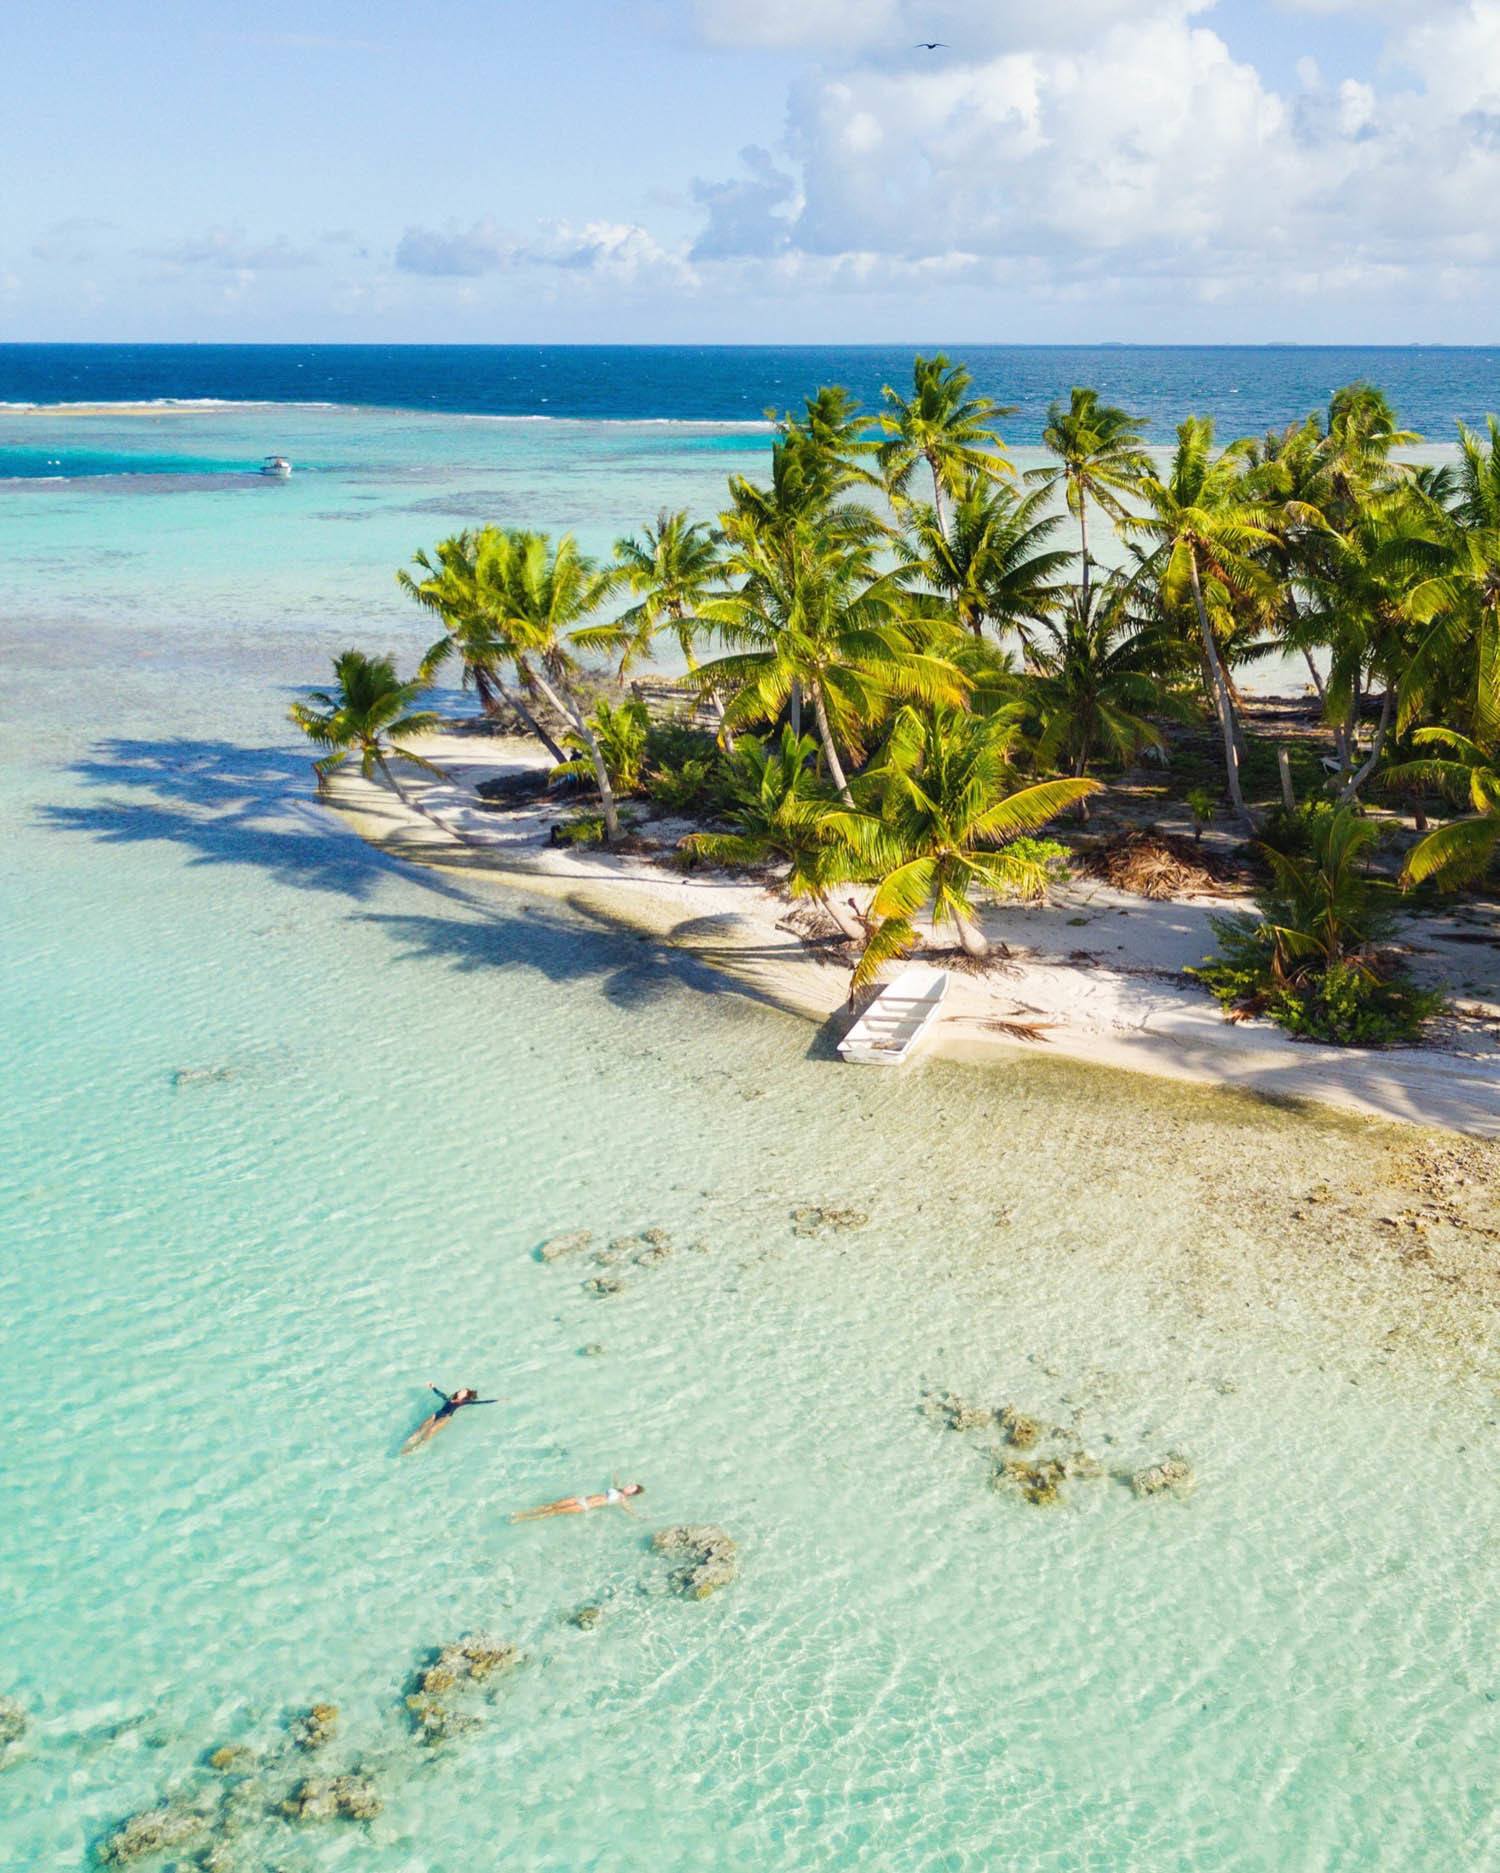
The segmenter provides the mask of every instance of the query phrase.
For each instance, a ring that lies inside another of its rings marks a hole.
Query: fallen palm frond
[[[1047,1031],[1061,1024],[1034,1020],[1017,1020],[991,1016],[981,1021],[978,1025],[989,1031],[997,1032],[1016,1040],[1043,1043],[1047,1042]]]
[[[1226,888],[1237,888],[1242,882],[1241,870],[1232,863],[1217,859],[1186,839],[1146,828],[1115,833],[1078,852],[1079,869],[1115,888],[1150,899],[1164,900],[1193,895],[1224,895]]]

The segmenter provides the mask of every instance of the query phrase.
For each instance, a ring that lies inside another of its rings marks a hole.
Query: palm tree
[[[977,920],[976,894],[1036,889],[1046,880],[1033,855],[1010,850],[1008,842],[1032,833],[1100,785],[1088,778],[1055,779],[1012,790],[1011,754],[1015,731],[1012,724],[943,707],[918,710],[907,705],[898,712],[878,764],[864,777],[875,811],[835,814],[834,822],[860,858],[879,878],[868,912],[877,923],[854,972],[853,990],[865,985],[885,961],[908,952],[919,940],[912,919],[927,909],[934,924],[951,923],[966,955],[983,959],[991,948]]]
[[[1013,472],[994,424],[1013,411],[982,396],[969,396],[972,379],[967,369],[941,355],[915,358],[912,396],[904,397],[887,384],[882,393],[890,410],[877,419],[888,437],[877,453],[887,488],[895,499],[905,498],[918,463],[925,463],[933,481],[933,504],[939,528],[945,531],[944,494],[957,496],[974,475],[994,478]]]
[[[988,621],[1000,631],[1015,630],[1027,644],[1029,629],[1056,607],[1062,592],[1058,581],[1071,563],[1072,553],[1045,546],[1060,524],[1059,517],[1043,512],[1047,494],[1041,490],[1024,496],[975,474],[966,482],[954,509],[950,526],[944,527],[935,506],[912,504],[904,544],[903,571],[916,575],[948,601],[961,624],[978,637]]]
[[[1401,720],[1403,728],[1458,669],[1462,671],[1461,703],[1473,734],[1485,743],[1500,736],[1500,419],[1488,417],[1488,440],[1461,424],[1456,503],[1439,536],[1446,563],[1411,592],[1411,615],[1428,628],[1414,649],[1403,686]]]
[[[1253,557],[1273,544],[1269,511],[1246,486],[1247,442],[1232,445],[1214,457],[1212,419],[1191,416],[1179,427],[1177,448],[1165,481],[1157,475],[1142,476],[1137,489],[1147,513],[1123,515],[1121,527],[1149,543],[1140,572],[1155,582],[1161,603],[1168,613],[1191,601],[1205,673],[1221,731],[1229,796],[1242,822],[1253,831],[1255,821],[1245,801],[1241,779],[1238,722],[1218,638],[1225,618],[1237,600],[1270,606],[1275,600],[1275,582]]]
[[[836,886],[852,881],[856,873],[852,849],[837,836],[830,819],[833,797],[827,785],[816,777],[813,765],[819,752],[817,740],[783,727],[779,744],[769,744],[752,735],[738,740],[727,771],[736,831],[694,833],[683,841],[684,850],[715,863],[749,866],[775,860],[789,864],[786,888],[793,897],[808,897],[825,910],[846,938],[862,943],[868,933],[852,911],[831,895]]]
[[[614,625],[588,626],[584,621],[596,613],[611,588],[611,579],[582,554],[570,533],[553,542],[543,534],[486,527],[471,537],[476,614],[491,640],[496,668],[511,665],[525,694],[540,694],[564,721],[588,755],[600,796],[608,839],[615,840],[621,831],[614,794],[603,753],[578,688],[579,668],[574,650],[600,648],[618,641]]]
[[[1053,402],[1042,435],[1043,446],[1059,460],[1058,468],[1031,470],[1026,479],[1040,482],[1050,493],[1062,484],[1068,509],[1078,521],[1080,534],[1082,609],[1088,611],[1092,569],[1088,532],[1088,506],[1091,499],[1109,517],[1117,522],[1125,510],[1123,500],[1151,465],[1143,445],[1144,421],[1117,407],[1101,404],[1097,390],[1074,386],[1067,409]]]
[[[488,595],[482,569],[493,529],[463,532],[439,543],[432,555],[418,551],[413,563],[423,576],[417,580],[404,568],[397,571],[397,582],[417,603],[441,617],[445,631],[424,656],[417,675],[423,683],[431,683],[450,656],[459,657],[464,688],[473,685],[487,716],[500,716],[502,703],[522,720],[558,763],[566,759],[562,748],[533,711],[523,690],[509,686],[504,677],[510,654],[492,628]]]
[[[862,755],[865,734],[897,698],[956,704],[965,684],[953,661],[921,646],[920,607],[894,573],[877,574],[870,545],[844,546],[815,527],[802,526],[788,539],[761,539],[750,533],[731,557],[731,569],[743,578],[739,588],[707,603],[703,610],[730,651],[700,669],[701,678],[726,694],[725,725],[730,731],[759,722],[774,723],[796,696],[811,704],[827,770],[842,801],[853,805],[842,754]]]
[[[1075,589],[1060,619],[1044,621],[1035,649],[1026,702],[1040,724],[1035,757],[1046,767],[1064,767],[1076,777],[1085,774],[1096,749],[1125,760],[1150,747],[1163,748],[1162,734],[1144,712],[1177,714],[1181,707],[1170,697],[1163,674],[1175,660],[1176,648],[1156,627],[1138,624],[1126,611],[1124,582],[1116,575],[1102,586]],[[1086,797],[1078,801],[1079,818],[1087,822],[1089,811]]]
[[[796,434],[807,441],[824,466],[831,495],[855,484],[880,486],[880,478],[863,465],[864,458],[877,454],[878,445],[866,435],[872,423],[852,394],[844,386],[823,386],[804,400],[804,415],[799,418],[789,413],[779,417],[768,411],[783,439]]]
[[[691,521],[686,510],[659,512],[655,526],[645,526],[640,535],[618,539],[614,546],[615,566],[621,579],[637,597],[637,602],[618,621],[627,639],[624,665],[635,655],[648,653],[651,640],[662,630],[670,630],[676,637],[689,671],[695,669],[694,639],[698,624],[698,604],[713,590],[720,575],[719,543],[715,530],[706,523]]]
[[[445,772],[408,745],[409,739],[429,733],[438,725],[437,714],[412,707],[425,686],[421,680],[401,681],[392,659],[348,650],[334,660],[335,690],[311,692],[307,701],[292,704],[289,717],[315,745],[330,751],[312,763],[321,791],[333,773],[356,757],[363,777],[368,781],[378,772],[408,807],[432,817],[406,793],[392,764],[399,761],[446,780]]]
[[[1339,530],[1327,529],[1313,547],[1300,577],[1309,598],[1301,618],[1301,630],[1315,634],[1329,649],[1330,663],[1324,690],[1324,715],[1333,724],[1340,763],[1339,804],[1350,804],[1381,759],[1394,719],[1399,688],[1409,668],[1412,648],[1415,589],[1443,551],[1433,540],[1433,510],[1424,497],[1403,485],[1381,494],[1370,494]],[[1359,760],[1358,733],[1366,701],[1379,685],[1382,704],[1367,758]]]
[[[1452,729],[1429,727],[1415,731],[1412,742],[1448,749],[1448,758],[1431,758],[1405,763],[1390,770],[1390,780],[1435,785],[1453,797],[1466,799],[1476,817],[1453,821],[1430,832],[1411,849],[1403,867],[1402,884],[1409,888],[1431,878],[1444,888],[1452,888],[1481,879],[1500,852],[1500,756]]]

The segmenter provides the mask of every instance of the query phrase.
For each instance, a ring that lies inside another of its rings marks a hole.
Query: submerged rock
[[[1003,1458],[997,1464],[992,1480],[994,1488],[1020,1493],[1026,1501],[1038,1506],[1051,1506],[1061,1501],[1061,1486],[1068,1476],[1068,1465],[1060,1459],[1048,1459],[1032,1462]]]
[[[676,1525],[656,1532],[651,1540],[654,1550],[685,1564],[672,1572],[671,1581],[676,1591],[688,1598],[702,1599],[734,1581],[738,1572],[738,1547],[726,1531],[714,1525]]]
[[[621,1292],[625,1285],[621,1278],[615,1274],[607,1272],[585,1280],[582,1284],[585,1291],[597,1297],[605,1297]]]
[[[1185,1496],[1195,1488],[1197,1480],[1196,1474],[1189,1462],[1178,1453],[1171,1453],[1161,1462],[1135,1472],[1129,1476],[1130,1487],[1139,1498],[1165,1493]]]
[[[234,1067],[227,1065],[219,1065],[214,1067],[180,1068],[174,1069],[169,1076],[171,1085],[175,1088],[194,1084],[221,1083],[233,1077]]]
[[[584,1252],[593,1241],[593,1232],[587,1228],[556,1235],[543,1242],[537,1252],[539,1259],[546,1264]]]
[[[1052,1429],[1042,1421],[1030,1417],[1022,1413],[1013,1405],[1006,1405],[997,1414],[998,1422],[1009,1443],[1018,1450],[1030,1450]]]
[[[99,1859],[106,1864],[124,1864],[173,1849],[192,1845],[203,1839],[209,1830],[210,1816],[200,1809],[176,1804],[169,1804],[131,1816],[99,1849]]]
[[[1065,1471],[1070,1480],[1097,1480],[1105,1475],[1105,1466],[1085,1450],[1080,1449],[1062,1458]]]
[[[870,1218],[868,1214],[857,1209],[826,1206],[800,1206],[791,1212],[794,1235],[803,1238],[819,1237],[825,1233],[859,1229],[868,1225]]]
[[[594,1603],[587,1603],[576,1607],[568,1617],[569,1623],[582,1631],[592,1631],[599,1625],[603,1617],[603,1607]]]
[[[258,1760],[254,1751],[245,1746],[231,1744],[216,1748],[206,1758],[207,1766],[219,1774],[250,1774],[257,1765]]]
[[[23,1739],[28,1727],[29,1719],[25,1708],[16,1700],[6,1697],[0,1697],[0,1767]]]
[[[359,1774],[347,1774],[330,1778],[307,1778],[281,1804],[281,1810],[288,1818],[300,1822],[326,1822],[342,1818],[361,1821],[372,1819],[382,1812],[383,1802],[370,1778]]]
[[[482,1631],[445,1646],[417,1673],[416,1686],[405,1701],[412,1730],[423,1743],[434,1745],[479,1726],[480,1718],[462,1706],[489,1677],[518,1663],[518,1648]]]
[[[458,1735],[479,1728],[482,1720],[477,1715],[443,1702],[438,1698],[421,1692],[407,1697],[406,1704],[413,1732],[423,1744],[435,1747]]]
[[[993,1408],[976,1405],[951,1392],[930,1390],[923,1393],[918,1409],[925,1416],[946,1428],[965,1433],[993,1429],[998,1415]]]
[[[289,1727],[291,1738],[296,1747],[305,1751],[315,1751],[325,1746],[337,1734],[340,1713],[337,1706],[319,1702],[291,1722]]]

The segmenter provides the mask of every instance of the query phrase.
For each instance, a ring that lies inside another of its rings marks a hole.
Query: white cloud
[[[399,272],[436,277],[473,278],[492,273],[538,269],[565,272],[626,286],[651,282],[692,284],[694,275],[685,259],[662,245],[640,225],[596,220],[578,226],[562,221],[546,223],[529,242],[514,238],[489,216],[464,229],[407,228],[397,245],[394,264]]]
[[[1500,266],[1500,0],[1362,0],[1388,23],[1387,75],[1377,84],[1324,72],[1309,58],[1299,66],[1300,88],[1284,94],[1228,46],[1191,0],[1081,0],[1037,23],[1028,11],[973,0],[925,9],[932,35],[953,39],[955,51],[931,62],[885,55],[891,30],[909,28],[917,10],[886,0],[765,8],[698,0],[705,32],[830,45],[844,29],[863,47],[793,86],[786,133],[787,167],[762,154],[748,182],[697,185],[709,218],[696,255],[775,258],[767,282],[825,278],[871,280],[928,265],[950,279],[1016,281],[1024,272],[1044,298],[1064,299],[1085,281],[1113,299],[1261,303],[1322,290],[1352,298],[1434,275]]]
[[[801,208],[800,193],[795,178],[777,167],[768,151],[755,145],[740,152],[747,173],[742,177],[715,183],[697,181],[693,189],[694,200],[707,211],[707,222],[692,250],[692,259],[772,254],[786,245],[790,237],[792,216]]]

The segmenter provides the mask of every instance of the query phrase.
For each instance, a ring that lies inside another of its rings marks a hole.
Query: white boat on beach
[[[948,971],[915,965],[902,971],[894,980],[884,986],[839,1043],[839,1053],[846,1062],[888,1066],[900,1065],[909,1058],[935,1024],[949,985]]]
[[[287,458],[277,455],[265,457],[260,470],[262,475],[274,478],[287,479],[292,475],[292,463]]]

